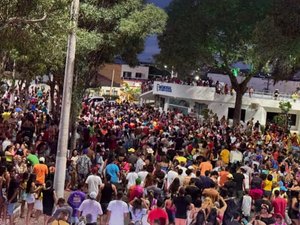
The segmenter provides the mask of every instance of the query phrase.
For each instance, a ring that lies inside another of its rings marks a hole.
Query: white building
[[[232,116],[235,103],[235,94],[221,95],[215,93],[215,88],[211,87],[193,86],[170,83],[154,82],[153,89],[141,95],[141,103],[145,103],[148,101],[155,101],[157,106],[162,110],[166,111],[173,108],[179,109],[186,113],[194,112],[199,113],[205,108],[211,109],[220,118],[223,116],[230,119]],[[279,105],[279,101],[291,101],[292,107],[289,113],[291,117],[291,129],[300,132],[300,101],[299,99],[294,102],[290,95],[281,95],[275,100],[272,95],[261,92],[259,93],[254,93],[250,99],[248,92],[243,97],[241,117],[242,121],[247,121],[254,117],[255,122],[257,119],[263,125],[265,125],[268,119],[281,112]]]

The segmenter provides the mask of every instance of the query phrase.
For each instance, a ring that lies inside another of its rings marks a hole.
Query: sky
[[[160,49],[159,48],[157,39],[156,35],[154,35],[148,37],[145,42],[145,48],[143,53],[142,53],[138,56],[140,61],[145,62],[153,62],[153,57],[154,55],[159,53]],[[168,6],[171,1],[172,0],[148,0],[149,3],[152,3],[159,7],[164,8]]]

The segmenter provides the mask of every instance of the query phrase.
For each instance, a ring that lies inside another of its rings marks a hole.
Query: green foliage
[[[141,53],[144,47],[144,39],[149,35],[163,32],[167,17],[166,13],[162,10],[150,4],[144,4],[142,0],[114,1],[116,2],[106,1],[98,1],[84,0],[81,5],[79,23],[79,46],[78,59],[82,60],[82,55],[84,60],[86,60],[88,68],[96,65],[100,65],[107,61],[112,62],[115,56],[120,56],[131,65],[137,64],[137,54]]]
[[[251,0],[247,1],[241,0],[173,0],[167,11],[169,16],[165,32],[159,38],[159,44],[161,48],[161,52],[157,57],[158,62],[172,67],[178,72],[180,76],[185,76],[203,66],[209,69],[214,69],[228,75],[230,79],[232,87],[236,92],[236,101],[234,117],[234,125],[240,121],[240,114],[242,95],[247,91],[247,84],[253,75],[263,70],[275,76],[277,80],[285,79],[293,73],[297,68],[299,64],[299,48],[300,44],[299,39],[300,30],[299,26],[300,16],[299,11],[300,1],[292,0]],[[239,83],[236,78],[236,74],[233,69],[233,64],[239,61],[243,61],[251,66],[251,72],[242,75],[246,77]]]
[[[123,100],[131,102],[137,102],[138,100],[138,98],[141,93],[141,89],[139,88],[134,88],[130,87],[128,83],[124,82],[123,86],[124,90],[122,91],[121,96],[123,99]]]
[[[2,59],[0,74],[7,70],[12,70],[6,65],[10,65],[14,59],[16,63],[16,74],[19,79],[23,79],[29,82],[37,76],[62,67],[64,66],[66,36],[68,28],[68,7],[69,1],[58,1],[38,0],[32,1],[10,0],[2,0],[0,6],[0,55]]]
[[[279,102],[279,107],[283,113],[288,113],[292,107],[292,104],[288,101],[283,101]]]
[[[300,13],[299,14],[300,6],[300,2],[292,0],[275,0],[274,2],[272,13],[268,14],[265,19],[258,24],[254,33],[254,50],[257,64],[260,63],[265,63],[265,69],[273,75],[275,81],[288,79],[291,76],[300,68]]]
[[[160,46],[162,50],[159,59],[170,66],[175,66],[176,69],[183,65],[191,70],[195,70],[200,66],[204,64],[213,67],[217,67],[220,63],[228,69],[231,64],[239,60],[243,59],[248,61],[248,52],[251,47],[251,41],[252,33],[257,22],[261,20],[271,1],[250,0],[252,1],[230,0],[223,1],[221,0],[208,0],[198,1],[190,0],[186,1],[182,0],[174,0],[168,9],[169,18],[166,30],[163,35],[159,38]]]
[[[284,114],[281,114],[274,116],[274,122],[280,127],[286,127],[287,121],[287,116]]]

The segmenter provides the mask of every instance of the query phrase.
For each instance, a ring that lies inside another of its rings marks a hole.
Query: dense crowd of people
[[[154,81],[164,82],[168,83],[172,83],[184,85],[197,86],[212,87],[216,87],[216,91],[218,91],[220,89],[224,90],[223,89],[223,85],[218,82],[214,83],[212,79],[207,79],[205,80],[198,77],[197,78],[199,79],[185,79],[185,80],[177,78],[178,77],[173,77],[165,76],[167,77],[162,77],[151,79],[142,83],[141,89],[142,93],[152,90]]]
[[[244,126],[231,127],[225,118],[213,117],[201,122],[194,117],[175,111],[161,112],[153,107],[131,104],[127,102],[97,104],[83,100],[75,136],[76,148],[69,151],[66,173],[66,198],[57,198],[53,185],[55,171],[55,159],[58,135],[58,121],[47,113],[47,93],[39,88],[31,90],[26,109],[19,108],[17,100],[13,105],[9,105],[9,96],[4,96],[0,101],[0,152],[1,156],[0,177],[0,212],[1,224],[14,224],[16,215],[16,207],[20,205],[20,217],[25,219],[25,225],[32,225],[43,215],[44,224],[86,224],[93,225],[97,224],[120,225],[126,224],[153,225],[222,225],[283,225],[300,225],[300,180],[299,139],[297,134],[289,134],[275,124],[268,124],[263,131],[258,121],[251,120]]]

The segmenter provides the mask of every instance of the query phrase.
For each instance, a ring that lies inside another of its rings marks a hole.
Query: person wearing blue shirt
[[[119,182],[119,171],[120,171],[118,166],[115,163],[115,162],[114,158],[110,158],[112,159],[109,159],[107,163],[109,164],[106,167],[106,174],[109,174],[111,177],[110,182],[114,184],[118,184]]]

